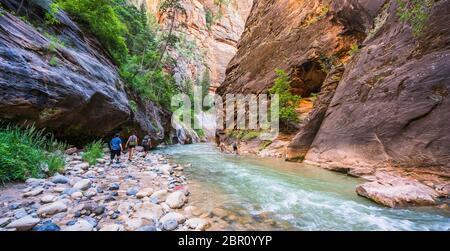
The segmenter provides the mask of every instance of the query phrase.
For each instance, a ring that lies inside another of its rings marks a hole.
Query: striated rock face
[[[237,43],[244,30],[246,20],[250,12],[254,0],[233,0],[227,1],[222,6],[218,6],[214,0],[180,0],[185,11],[177,14],[175,24],[175,33],[181,39],[177,48],[170,48],[169,52],[177,61],[174,69],[176,81],[181,84],[189,79],[194,81],[204,79],[204,72],[208,70],[213,88],[218,87],[225,78],[226,67],[231,59],[235,54],[237,50]],[[132,2],[138,6],[145,6],[149,12],[155,14],[158,22],[163,26],[162,30],[168,30],[171,22],[166,15],[159,13],[158,7],[161,0],[133,0]],[[211,22],[207,21],[207,15],[211,15],[215,20]]]
[[[396,1],[389,1],[385,7],[386,17],[363,43],[363,48],[348,65],[329,107],[324,121],[306,157],[308,161],[336,166],[367,166],[420,167],[450,167],[450,137],[447,132],[450,128],[450,101],[448,96],[450,89],[450,29],[443,24],[450,22],[450,1],[440,1],[435,4],[428,24],[421,37],[414,38],[407,23],[399,22],[396,12]]]
[[[437,1],[422,35],[418,37],[413,36],[410,25],[399,20],[397,13],[397,4],[396,0],[352,1],[293,1],[283,0],[277,1],[261,0],[255,2],[237,53],[228,66],[226,79],[217,92],[222,95],[228,93],[264,93],[272,84],[275,77],[274,69],[281,68],[290,73],[293,92],[304,97],[316,92],[320,92],[318,101],[310,115],[302,124],[300,131],[288,148],[288,159],[302,160],[327,166],[353,168],[396,167],[450,167],[450,140],[446,132],[450,129],[450,114],[448,93],[450,88],[450,31],[445,24],[450,22],[450,0]],[[361,49],[354,49],[357,44]]]
[[[65,13],[61,12],[56,16],[61,23],[51,30],[35,25],[45,22],[41,19],[45,13],[46,4],[43,0],[39,6],[25,2],[22,8],[23,14],[28,13],[28,19],[33,21],[33,26],[27,23],[5,11],[0,16],[0,119],[20,123],[26,122],[35,124],[39,127],[47,128],[55,133],[58,137],[63,137],[71,142],[77,142],[98,137],[108,136],[116,131],[134,129],[141,133],[150,133],[155,141],[161,141],[164,136],[164,130],[168,123],[166,112],[151,103],[140,101],[124,86],[119,77],[117,69],[95,39],[84,34],[81,30]],[[21,1],[7,0],[0,1],[5,8],[13,11],[17,10]],[[133,112],[129,104],[132,98],[137,101],[138,109]]]

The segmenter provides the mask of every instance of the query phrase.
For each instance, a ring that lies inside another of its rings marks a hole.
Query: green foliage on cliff
[[[22,181],[30,177],[38,178],[46,175],[52,175],[57,172],[62,171],[65,163],[63,153],[65,145],[55,140],[52,135],[46,133],[33,127],[22,128],[10,126],[7,126],[0,129],[0,182],[18,181]]]
[[[397,0],[398,6],[397,14],[401,21],[407,22],[412,26],[413,32],[415,36],[420,36],[422,33],[429,18],[430,12],[435,2],[434,0]]]
[[[285,71],[278,69],[276,71],[277,77],[272,88],[269,91],[270,94],[279,94],[280,112],[280,121],[297,123],[299,120],[298,115],[295,109],[296,109],[299,103],[301,98],[293,94],[290,90],[289,77]]]
[[[161,57],[159,45],[156,40],[156,36],[150,24],[145,10],[141,10],[132,5],[128,4],[126,0],[56,0],[60,7],[67,12],[80,24],[97,38],[108,51],[114,60],[119,65],[121,75],[128,85],[143,98],[153,101],[168,108],[170,104],[170,99],[174,94],[176,89],[173,78],[167,73],[163,72],[163,66],[158,63]]]

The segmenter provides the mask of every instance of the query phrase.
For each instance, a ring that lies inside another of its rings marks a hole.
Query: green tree
[[[270,94],[279,94],[280,114],[280,120],[285,122],[289,122],[296,123],[299,121],[298,115],[295,110],[299,103],[301,99],[300,97],[293,94],[290,90],[289,77],[285,71],[279,69],[275,70],[277,77],[272,88],[269,91]]]
[[[161,4],[159,9],[162,14],[166,14],[170,17],[171,22],[168,34],[166,38],[165,45],[164,44],[161,54],[160,52],[160,57],[155,66],[155,70],[159,67],[162,62],[162,61],[172,39],[173,39],[172,34],[174,30],[175,23],[176,17],[178,11],[182,11],[184,10],[180,2],[180,0],[164,0]]]

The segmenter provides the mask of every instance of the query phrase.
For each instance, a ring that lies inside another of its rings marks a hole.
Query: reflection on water
[[[446,212],[431,208],[409,209],[390,209],[382,207],[356,195],[355,187],[361,180],[303,164],[285,162],[281,160],[244,156],[224,155],[208,144],[196,144],[198,145],[176,146],[159,149],[160,152],[171,155],[174,161],[181,164],[193,164],[184,170],[191,182],[190,189],[193,193],[191,200],[197,206],[207,210],[212,210],[217,207],[225,208],[233,213],[227,217],[227,224],[225,228],[233,230],[446,230],[450,230],[450,216]]]

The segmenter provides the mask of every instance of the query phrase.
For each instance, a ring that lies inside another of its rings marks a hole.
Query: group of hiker
[[[123,146],[123,142],[121,138],[119,133],[117,133],[111,141],[110,143],[111,155],[111,164],[113,164],[115,158],[117,164],[118,162],[119,164],[121,154],[126,152],[127,150],[128,152],[128,161],[131,162],[133,158],[136,147],[139,146],[139,139],[135,132],[130,136],[126,142],[124,148]],[[144,153],[143,158],[145,158],[152,147],[151,142],[151,137],[148,135],[143,138],[141,145],[144,149]]]
[[[238,142],[234,142],[231,144],[232,152],[233,154],[237,154],[237,155],[239,154],[238,147]],[[219,145],[219,147],[220,151],[225,153],[227,152],[227,148],[224,142],[221,142]]]

